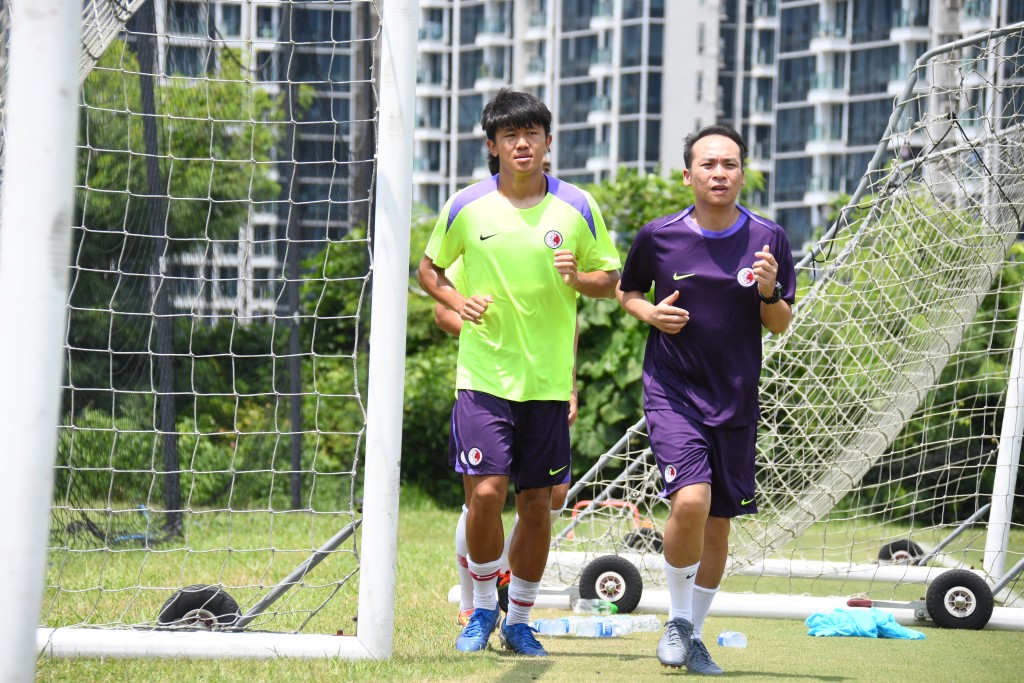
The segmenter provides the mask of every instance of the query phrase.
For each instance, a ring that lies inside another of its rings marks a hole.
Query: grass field
[[[639,633],[612,639],[544,638],[544,644],[552,656],[541,660],[518,657],[495,649],[467,655],[454,652],[455,607],[446,602],[447,592],[455,582],[452,540],[457,511],[440,508],[406,493],[400,517],[395,645],[393,658],[383,662],[303,660],[237,661],[122,659],[37,660],[38,681],[78,683],[141,681],[244,681],[248,683],[302,681],[642,681],[688,675],[660,667],[654,653],[659,633]],[[925,641],[874,640],[863,638],[812,638],[801,621],[711,617],[705,630],[710,641],[722,629],[746,632],[751,644],[745,650],[725,649],[709,643],[711,654],[728,673],[723,677],[748,681],[820,681],[829,683],[907,679],[933,682],[1022,681],[1021,651],[1024,646],[1024,633],[1005,631],[950,631],[922,625]],[[337,627],[351,633],[353,624],[339,613]],[[348,571],[327,561],[316,572]],[[540,610],[535,616],[556,616],[560,612]]]

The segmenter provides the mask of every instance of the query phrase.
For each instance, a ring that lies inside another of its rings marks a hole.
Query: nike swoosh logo
[[[753,503],[754,499],[752,497],[751,499],[747,499],[741,500],[741,506],[745,506]]]
[[[690,277],[691,277],[696,273],[691,273],[680,275],[676,273],[673,273],[673,280],[677,280],[676,281]]]
[[[499,233],[494,233],[494,234],[483,236],[485,235],[480,235],[479,239],[482,241],[489,239],[497,235]]]
[[[554,476],[556,475],[567,468],[567,466],[563,466],[563,467],[553,470],[549,469],[549,476]]]
[[[692,578],[696,575],[696,572],[695,572],[685,576],[686,580],[688,580]]]

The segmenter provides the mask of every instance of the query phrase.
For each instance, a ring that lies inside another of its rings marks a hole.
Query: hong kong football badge
[[[670,483],[676,478],[677,474],[676,468],[672,465],[667,465],[664,471],[664,478],[666,483]]]
[[[755,278],[753,270],[749,267],[745,267],[738,272],[736,277],[738,282],[744,287],[751,287],[755,282]]]
[[[557,249],[563,244],[563,237],[557,230],[550,230],[545,234],[544,239],[545,244],[550,248]]]

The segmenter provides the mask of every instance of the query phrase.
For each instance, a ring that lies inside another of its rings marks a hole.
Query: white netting
[[[897,98],[893,126],[879,145],[881,163],[865,177],[865,190],[841,214],[835,228],[800,266],[796,314],[789,330],[780,337],[767,337],[761,387],[762,419],[758,447],[758,515],[734,520],[729,573],[755,575],[754,582],[735,581],[734,585],[769,592],[837,592],[837,586],[765,578],[775,572],[791,577],[796,565],[814,567],[811,578],[848,578],[845,593],[892,594],[893,586],[862,567],[939,548],[928,563],[981,567],[986,538],[984,514],[951,539],[952,531],[989,503],[1024,270],[1020,238],[1024,209],[1024,43],[1019,29],[934,55],[916,70],[917,82],[908,99]],[[557,525],[547,583],[572,584],[586,559],[608,552],[626,553],[645,569],[648,581],[660,582],[660,538],[668,509],[641,420],[610,453],[604,463],[578,485],[574,523]],[[1018,486],[1006,568],[1024,553],[1024,510]]]
[[[375,160],[375,50],[380,24],[377,5],[364,1],[278,2],[93,0],[84,4],[80,141],[62,411],[43,626],[158,626],[185,617],[233,624],[280,632],[354,632],[357,603],[358,537],[365,410],[370,243],[368,226]]]

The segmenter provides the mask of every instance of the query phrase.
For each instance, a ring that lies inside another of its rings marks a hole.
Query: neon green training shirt
[[[489,295],[493,298],[479,324],[464,323],[460,337],[456,388],[480,391],[513,401],[568,400],[572,389],[573,343],[576,320],[576,291],[565,284],[553,264],[555,249],[573,250],[580,272],[617,270],[621,263],[595,202],[587,192],[547,175],[548,191],[540,203],[528,209],[515,209],[497,190],[497,175],[459,191],[445,204],[424,252],[438,267],[447,268],[462,256],[461,295]]]

